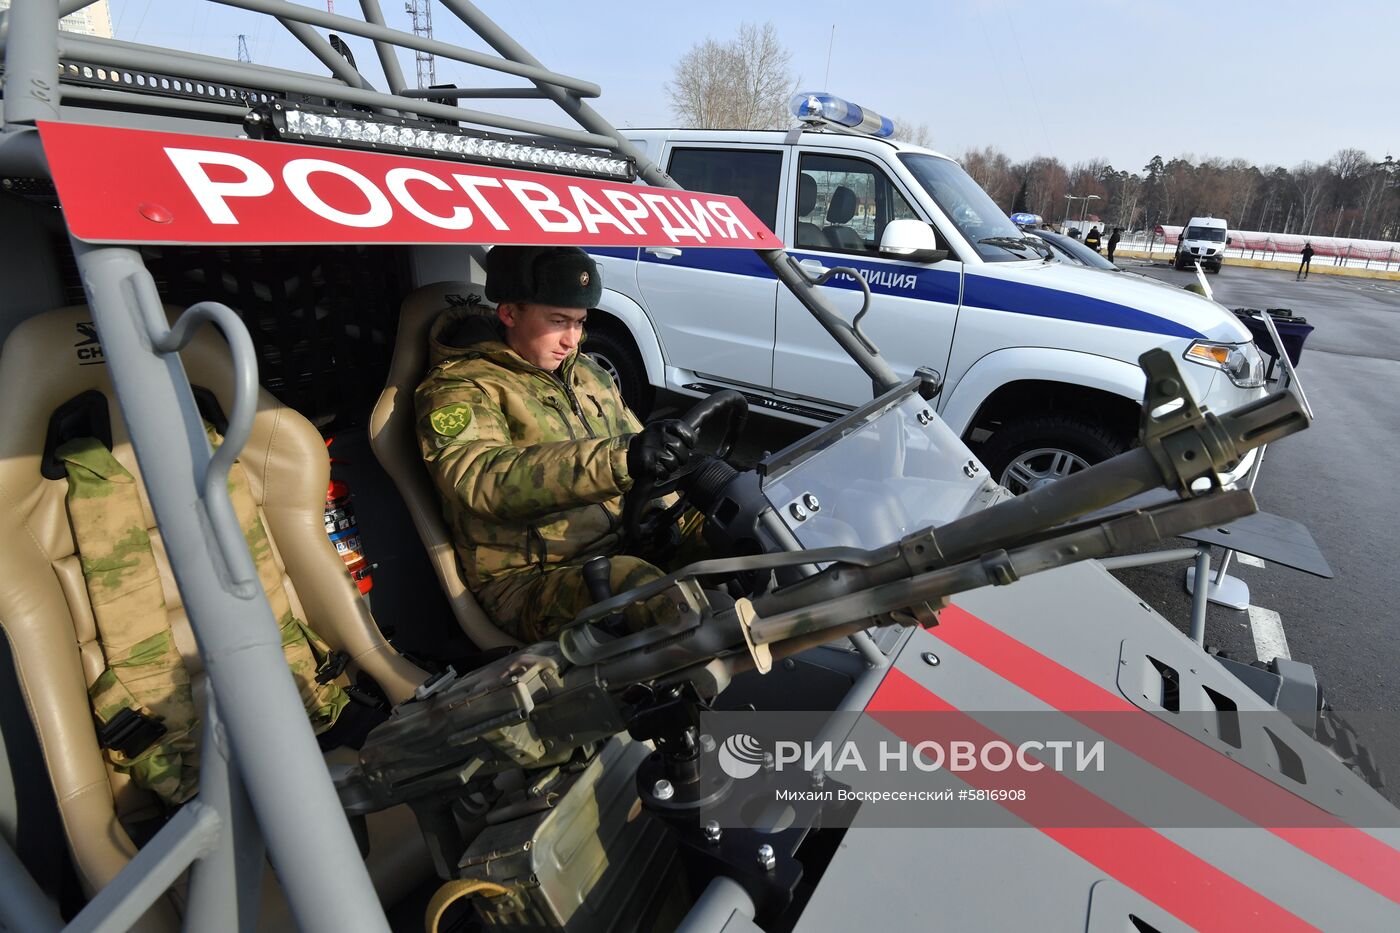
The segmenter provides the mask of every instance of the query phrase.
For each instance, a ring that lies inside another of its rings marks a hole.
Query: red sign
[[[427,243],[782,248],[782,243],[738,198],[465,163],[298,144],[209,137],[41,121],[41,138],[70,232],[87,242],[212,244]]]

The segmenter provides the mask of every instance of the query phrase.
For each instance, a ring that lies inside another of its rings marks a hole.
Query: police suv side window
[[[799,164],[795,235],[792,242],[799,248],[878,255],[879,241],[886,225],[895,219],[919,219],[918,215],[896,188],[885,173],[873,164],[860,159],[804,152]]]
[[[739,150],[699,148],[673,150],[668,170],[671,177],[685,189],[739,197],[770,230],[775,229],[782,160],[782,152],[772,150]]]

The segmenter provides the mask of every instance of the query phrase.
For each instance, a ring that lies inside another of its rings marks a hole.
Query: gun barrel
[[[983,510],[934,528],[923,529],[872,553],[871,566],[832,568],[753,601],[761,616],[769,618],[852,592],[970,560],[986,553],[1017,546],[1059,525],[1163,486],[1180,489],[1181,479],[1148,443],[1084,470]],[[1197,429],[1189,429],[1193,440],[1173,447],[1186,452],[1186,460],[1208,458],[1214,470],[1224,470],[1236,464],[1248,451],[1305,428],[1310,421],[1294,394],[1278,392],[1220,416],[1211,416]]]
[[[778,645],[793,639],[810,640],[813,634],[834,630],[841,625],[922,603],[937,604],[950,595],[986,586],[1009,584],[1025,576],[1127,549],[1151,546],[1169,538],[1206,525],[1232,521],[1258,510],[1251,491],[1237,490],[1191,500],[1170,502],[1157,507],[1065,528],[1061,534],[1008,551],[984,551],[974,557],[917,574],[848,592],[819,603],[812,603],[756,620],[750,632],[754,644]]]

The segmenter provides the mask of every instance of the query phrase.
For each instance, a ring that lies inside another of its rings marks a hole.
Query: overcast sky
[[[674,123],[663,88],[681,54],[703,38],[729,39],[743,21],[773,21],[803,89],[825,89],[884,114],[928,124],[934,148],[953,155],[990,144],[1019,159],[1043,153],[1068,163],[1102,156],[1116,167],[1138,171],[1153,155],[1241,157],[1261,165],[1324,161],[1339,148],[1357,146],[1377,159],[1400,149],[1395,111],[1400,10],[1397,0],[1163,3],[1062,0],[980,0],[752,2],[584,3],[561,0],[480,1],[480,6],[549,68],[599,83],[604,91],[596,109],[618,126],[662,126]],[[253,59],[260,64],[324,71],[274,19],[201,0],[110,0],[117,38],[235,58],[238,33],[246,34]],[[438,59],[436,80],[467,86],[510,83],[471,66]],[[433,5],[435,38],[485,49],[439,2]],[[351,38],[360,69],[380,88],[385,85],[368,41]],[[380,0],[390,27],[410,28],[401,0]],[[559,123],[552,105],[514,104],[512,112]],[[338,0],[339,13],[359,17],[357,0]],[[412,56],[403,55],[403,67],[413,82]]]

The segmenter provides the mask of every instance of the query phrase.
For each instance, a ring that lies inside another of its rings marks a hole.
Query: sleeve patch
[[[432,411],[428,418],[433,429],[437,434],[447,437],[454,437],[460,434],[468,425],[471,419],[471,409],[467,404],[457,403],[438,408]]]

